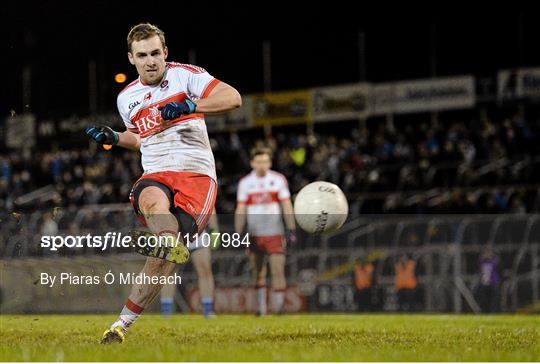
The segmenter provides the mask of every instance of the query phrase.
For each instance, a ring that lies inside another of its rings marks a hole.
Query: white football
[[[294,211],[296,220],[299,226],[308,233],[323,233],[335,231],[341,227],[345,221],[348,215],[348,203],[344,194],[338,186],[328,182],[318,181],[309,184],[302,188],[297,195],[294,204]]]

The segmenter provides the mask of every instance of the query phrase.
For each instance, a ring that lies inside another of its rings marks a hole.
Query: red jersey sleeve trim
[[[201,98],[206,98],[217,85],[218,84],[220,83],[220,80],[216,79],[214,79],[208,83],[205,88],[201,96]]]
[[[133,133],[138,134],[139,134],[139,130],[136,128],[127,128],[127,130]]]

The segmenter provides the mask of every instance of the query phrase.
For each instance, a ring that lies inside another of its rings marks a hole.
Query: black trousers
[[[401,289],[397,291],[398,299],[399,311],[404,312],[412,312],[416,310],[417,303],[416,300],[416,289]]]
[[[490,285],[480,285],[478,289],[478,303],[483,313],[492,313],[500,311],[500,294],[498,286]]]
[[[371,288],[367,288],[365,289],[357,290],[355,296],[355,300],[357,304],[358,310],[359,311],[367,312],[372,311],[372,290]]]

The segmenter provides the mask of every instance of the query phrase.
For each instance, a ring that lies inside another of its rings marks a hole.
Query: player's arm
[[[134,133],[128,130],[125,131],[121,133],[117,133],[119,138],[117,145],[124,148],[135,151],[139,151],[140,149],[141,144],[140,135],[136,133]]]
[[[237,192],[237,206],[235,212],[234,220],[234,224],[235,232],[240,234],[244,233],[246,227],[246,223],[247,203],[249,199],[247,191],[244,184],[241,180],[238,185]]]
[[[241,234],[243,233],[246,225],[246,219],[247,205],[243,202],[238,202],[235,212],[235,216],[234,221],[235,232]]]
[[[128,130],[121,133],[116,132],[109,127],[104,125],[100,125],[96,126],[93,126],[86,128],[85,132],[95,141],[99,144],[103,145],[118,146],[128,149],[136,151],[140,150],[140,137],[139,135]]]
[[[119,114],[123,121],[127,131],[121,132],[117,132],[105,125],[94,125],[87,128],[84,132],[100,145],[119,146],[127,149],[136,151],[140,150],[141,143],[139,135],[131,130],[137,130],[131,122],[125,106],[128,102],[119,95],[117,99],[117,106]]]
[[[240,93],[233,87],[224,82],[218,80],[211,76],[203,69],[193,66],[201,72],[192,72],[179,69],[179,76],[185,78],[188,88],[189,94],[193,95],[193,99],[187,98],[181,102],[172,102],[158,108],[161,112],[161,115],[164,120],[172,120],[184,115],[195,113],[219,113],[226,112],[239,107],[242,105],[242,99]]]
[[[240,93],[233,87],[221,81],[213,88],[207,97],[194,101],[196,106],[195,111],[201,113],[217,113],[226,112],[239,107],[242,105],[242,101]]]
[[[293,207],[292,203],[290,199],[286,199],[281,201],[281,205],[285,223],[287,229],[290,230],[295,230],[296,226],[295,225],[295,220]]]
[[[281,206],[282,212],[286,227],[285,237],[289,247],[293,247],[297,242],[296,233],[295,219],[293,207],[290,196],[290,192],[286,181],[283,177],[283,182],[278,192],[278,197]]]

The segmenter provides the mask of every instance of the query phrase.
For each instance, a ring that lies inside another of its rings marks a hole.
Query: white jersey
[[[287,181],[282,174],[269,170],[265,176],[261,177],[257,176],[254,171],[249,174],[240,180],[237,193],[237,202],[247,204],[247,225],[249,234],[258,237],[284,235],[284,229],[280,201],[291,199]]]
[[[193,172],[207,175],[216,180],[215,163],[208,136],[203,114],[197,113],[182,116],[174,120],[166,121],[161,118],[159,107],[171,102],[181,102],[187,98],[195,100],[207,97],[213,88],[220,82],[200,67],[176,63],[167,62],[163,80],[157,85],[147,85],[139,78],[131,83],[118,95],[117,104],[119,112],[128,130],[140,135],[141,141],[142,166],[145,174],[164,171],[182,171]]]

